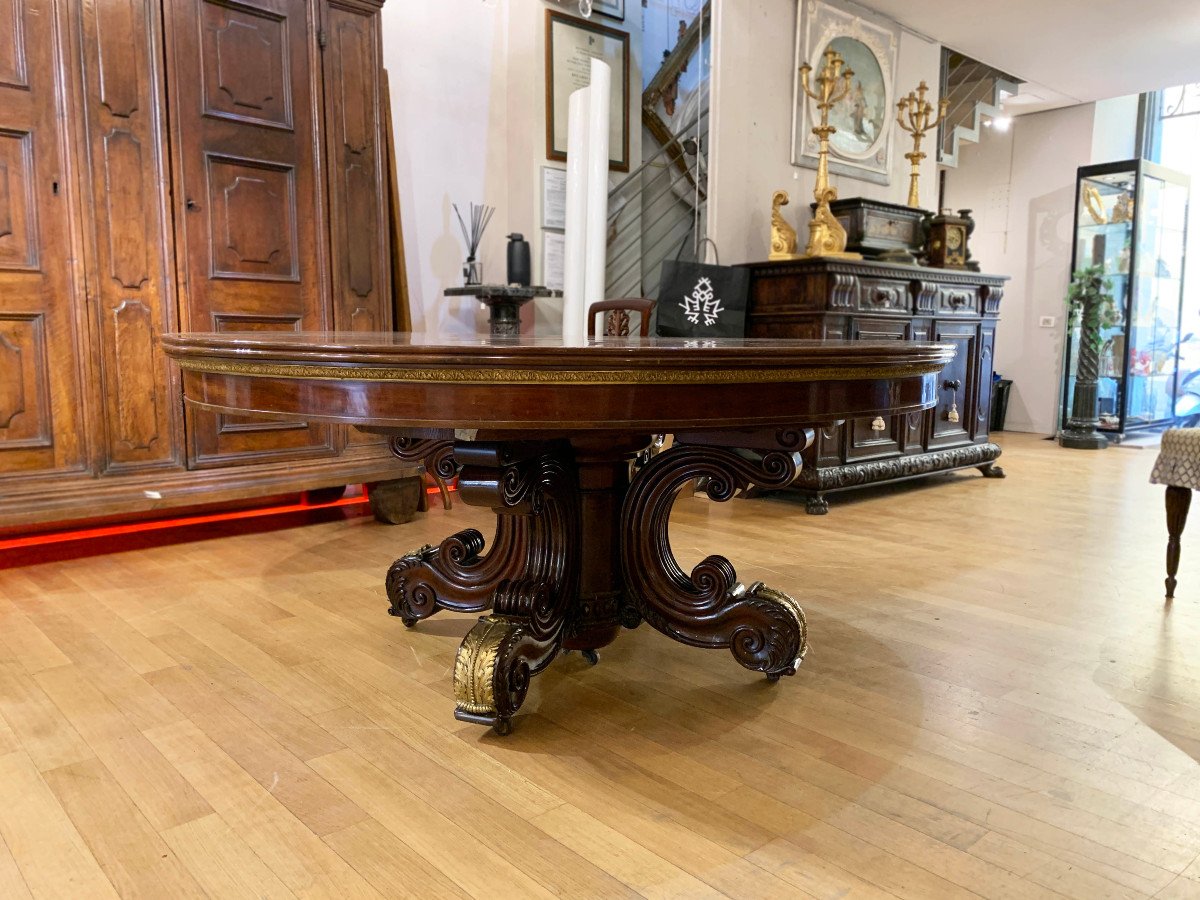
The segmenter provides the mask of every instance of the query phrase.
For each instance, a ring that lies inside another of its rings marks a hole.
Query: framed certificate
[[[628,33],[589,21],[547,10],[546,41],[546,121],[547,159],[565,161],[568,141],[568,104],[571,93],[590,84],[591,59],[599,59],[607,63],[612,71],[610,131],[610,170],[629,172],[629,74],[630,54]]]

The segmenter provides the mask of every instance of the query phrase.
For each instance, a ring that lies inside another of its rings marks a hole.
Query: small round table
[[[520,307],[525,303],[537,297],[561,297],[563,292],[542,286],[496,285],[484,285],[480,284],[447,289],[443,292],[446,297],[474,296],[489,307],[490,312],[489,321],[491,336],[508,336],[520,334]]]
[[[390,612],[411,627],[442,609],[485,614],[462,641],[454,668],[455,716],[507,733],[532,678],[566,649],[594,652],[643,621],[675,640],[700,648],[727,648],[740,664],[773,680],[794,673],[807,648],[805,615],[795,599],[760,583],[742,585],[727,558],[711,555],[686,574],[673,555],[667,533],[671,508],[679,492],[699,479],[710,499],[724,501],[755,488],[780,489],[794,483],[816,427],[845,419],[906,414],[934,406],[939,373],[955,353],[953,345],[903,342],[606,338],[566,347],[560,337],[458,338],[406,334],[259,332],[163,335],[163,347],[181,366],[186,399],[201,408],[231,413],[345,423],[390,436],[393,454],[449,478],[457,474],[462,501],[494,510],[498,524],[489,549],[481,532],[469,529],[400,556],[386,575]],[[656,433],[673,433],[674,444],[631,474],[631,464]]]

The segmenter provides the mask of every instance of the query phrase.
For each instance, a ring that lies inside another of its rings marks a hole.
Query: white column
[[[594,303],[605,299],[608,225],[608,210],[611,102],[611,68],[605,63],[593,58],[591,68],[588,126],[586,270],[585,281],[585,309]]]

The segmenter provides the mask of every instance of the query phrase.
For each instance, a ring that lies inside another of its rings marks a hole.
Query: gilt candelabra
[[[850,93],[853,72],[835,50],[827,48],[823,55],[824,62],[815,79],[816,90],[810,86],[811,67],[807,62],[800,68],[801,82],[805,95],[815,103],[819,123],[812,128],[812,132],[819,140],[817,175],[814,190],[816,208],[809,224],[810,237],[805,253],[806,257],[842,257],[861,258],[860,254],[849,254],[845,252],[847,236],[845,230],[830,210],[830,201],[837,199],[837,190],[829,184],[828,165],[829,139],[838,129],[828,122],[831,108]]]
[[[926,153],[921,150],[921,143],[926,133],[940,125],[945,119],[949,102],[946,98],[939,101],[937,118],[930,121],[935,106],[926,99],[928,88],[925,81],[921,81],[917,90],[898,101],[898,125],[912,135],[914,148],[904,156],[911,164],[910,185],[907,206],[920,209],[919,184],[920,164],[926,157]]]

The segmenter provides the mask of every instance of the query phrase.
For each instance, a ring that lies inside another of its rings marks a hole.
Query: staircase
[[[687,238],[704,234],[707,203],[707,169],[699,141],[686,135],[707,134],[708,115],[706,110],[681,130],[681,135],[651,154],[640,167],[609,192],[609,235],[606,284],[606,297],[658,297],[660,275],[663,262],[678,256],[682,259],[696,259],[694,241]]]
[[[609,200],[606,296],[610,298],[631,297],[658,298],[662,264],[669,259],[696,259],[699,239],[706,233],[708,175],[705,154],[708,131],[708,62],[699,60],[710,25],[711,4],[709,0],[681,33],[642,95],[643,162],[610,191]],[[689,70],[702,76],[689,90],[680,84],[681,75]]]
[[[961,145],[965,143],[978,143],[986,123],[1003,115],[1003,103],[1006,97],[1016,95],[1021,83],[1018,79],[948,48],[942,48],[942,72],[941,97],[949,100],[948,111],[939,129],[939,145],[938,163],[944,166],[957,167]]]

